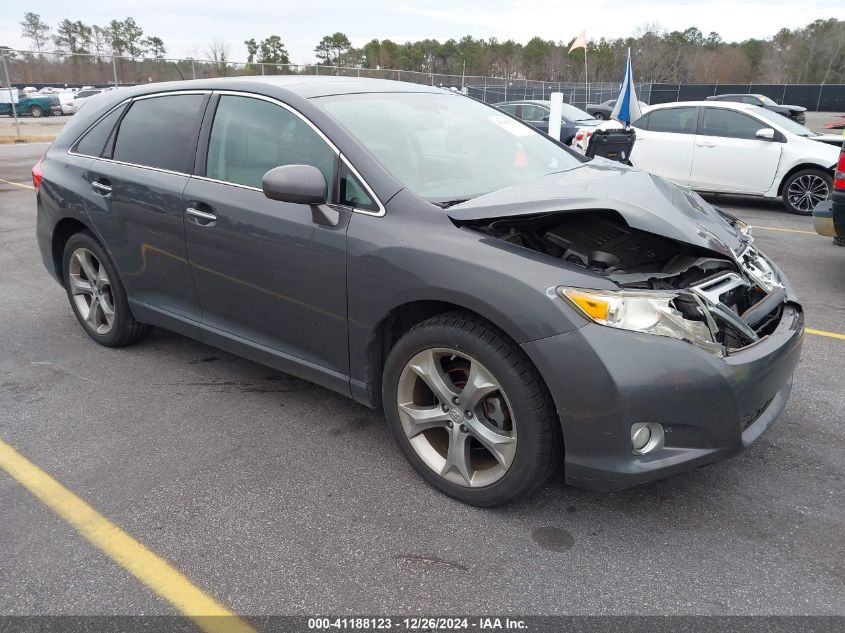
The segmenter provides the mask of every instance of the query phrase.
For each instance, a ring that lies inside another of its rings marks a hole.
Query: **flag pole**
[[[589,85],[587,73],[587,49],[585,41],[584,52],[584,56],[585,78],[585,106],[585,111],[589,101]]]

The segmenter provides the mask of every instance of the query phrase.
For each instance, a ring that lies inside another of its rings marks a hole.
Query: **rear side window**
[[[300,164],[313,165],[322,171],[326,179],[330,196],[333,189],[336,155],[330,146],[302,119],[285,108],[267,101],[246,97],[222,95],[217,107],[210,136],[206,169],[206,176],[212,179],[254,187],[261,189],[263,174],[278,166]]]
[[[110,112],[92,127],[77,143],[73,150],[76,153],[91,156],[98,157],[102,155],[103,150],[110,135],[126,106],[121,105]]]
[[[517,104],[508,104],[506,105],[495,106],[502,111],[508,114],[516,116],[517,110]]]
[[[695,107],[677,107],[652,111],[649,115],[648,126],[648,131],[690,134],[695,134],[697,111]]]
[[[705,108],[703,115],[701,128],[699,132],[700,135],[756,140],[756,131],[768,126],[754,118],[738,112],[724,108]]]
[[[196,146],[197,125],[205,95],[170,95],[143,99],[133,102],[120,124],[117,134],[112,157],[118,161],[184,173],[192,172]]]
[[[528,104],[524,104],[522,107],[522,119],[526,121],[541,121],[548,120],[549,116],[549,111],[542,107]]]

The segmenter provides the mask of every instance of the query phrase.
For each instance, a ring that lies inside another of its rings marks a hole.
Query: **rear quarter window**
[[[100,157],[107,142],[115,126],[126,106],[124,103],[107,114],[85,133],[81,139],[76,143],[72,150],[75,153],[96,157]]]
[[[192,173],[196,148],[196,139],[201,111],[206,98],[204,94],[158,96],[137,100],[131,104],[117,131],[112,158],[117,161],[183,173]]]

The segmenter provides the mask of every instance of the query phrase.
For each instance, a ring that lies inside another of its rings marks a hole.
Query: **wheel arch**
[[[519,347],[514,336],[504,327],[482,314],[459,304],[441,300],[422,300],[411,301],[395,306],[375,326],[365,348],[366,402],[375,408],[381,407],[381,386],[385,363],[392,348],[401,337],[415,325],[434,316],[450,312],[460,312],[479,320],[500,331]],[[533,361],[523,352],[527,361],[540,373]],[[548,389],[544,382],[543,388]]]
[[[63,280],[63,255],[65,246],[70,238],[77,233],[84,231],[93,232],[85,223],[74,217],[65,217],[55,224],[51,239],[51,247],[52,261],[57,279]]]
[[[781,179],[778,185],[777,195],[781,196],[785,185],[791,176],[800,171],[807,169],[811,169],[828,173],[832,176],[834,171],[834,166],[830,166],[826,167],[821,164],[817,163],[802,162],[791,168]]]

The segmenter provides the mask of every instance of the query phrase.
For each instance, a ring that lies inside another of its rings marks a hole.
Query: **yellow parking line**
[[[755,225],[751,225],[751,228],[783,232],[798,233],[798,234],[819,235],[814,231],[807,231],[774,227],[763,226]]]
[[[805,332],[816,335],[845,340],[845,334],[838,333],[812,329],[808,328],[805,328]]]
[[[15,186],[32,190],[35,188],[31,185],[15,182],[10,181],[0,178],[0,182]]]
[[[27,489],[95,546],[170,603],[183,614],[191,618],[200,628],[208,633],[256,633],[253,628],[191,583],[183,574],[111,522],[48,474],[29,461],[11,446],[0,439],[0,467]]]

